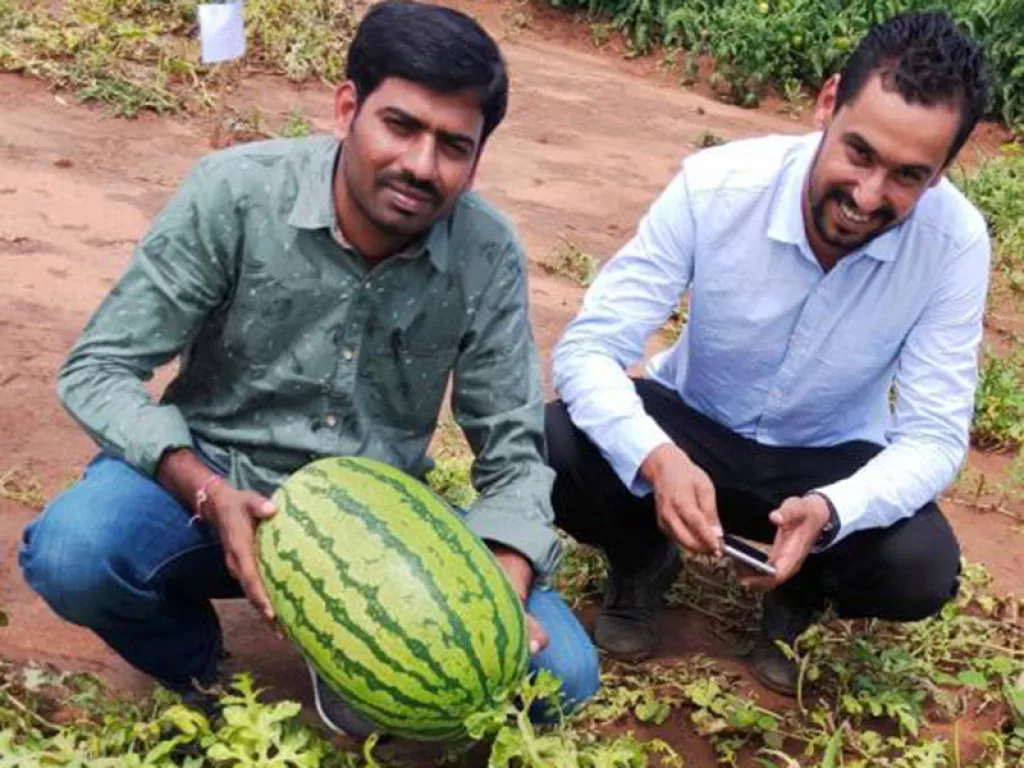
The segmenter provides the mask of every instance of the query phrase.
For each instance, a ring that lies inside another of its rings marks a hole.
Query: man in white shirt
[[[618,658],[641,660],[654,650],[654,608],[681,568],[677,543],[690,552],[721,554],[723,531],[768,543],[775,576],[744,573],[744,583],[767,592],[752,665],[757,678],[776,691],[793,692],[797,673],[775,641],[792,642],[829,603],[843,616],[914,620],[934,614],[958,589],[959,547],[934,498],[951,482],[967,451],[991,249],[983,217],[943,176],[985,108],[988,90],[981,51],[945,14],[905,14],[873,29],[819,95],[815,117],[821,132],[799,137],[775,136],[737,142],[693,155],[645,215],[634,238],[604,267],[554,352],[554,381],[560,400],[547,406],[548,458],[558,474],[554,492],[557,523],[577,538],[604,548],[612,567],[609,586],[594,634],[599,645]],[[689,322],[676,345],[651,360],[643,377],[632,380],[626,371],[642,358],[645,339],[661,326],[684,293],[689,295]]]

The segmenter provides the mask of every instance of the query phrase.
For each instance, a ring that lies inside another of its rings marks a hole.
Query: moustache
[[[383,172],[378,178],[378,186],[385,187],[399,185],[412,189],[436,202],[441,199],[441,194],[434,184],[427,180],[419,179],[407,172]]]

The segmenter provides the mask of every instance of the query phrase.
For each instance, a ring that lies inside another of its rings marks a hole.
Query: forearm
[[[872,528],[887,527],[912,514],[936,498],[954,478],[964,455],[955,446],[923,438],[913,439],[909,438],[892,443],[850,477],[817,489],[826,495],[835,507],[840,521],[840,531],[833,544],[856,531]]]
[[[203,490],[208,491],[212,485],[211,481],[216,475],[190,448],[179,448],[166,451],[159,463],[156,474],[157,482],[179,500],[190,514],[201,514],[196,504],[198,491]]]
[[[467,522],[476,534],[493,545],[513,550],[528,560],[534,574],[543,578],[555,568],[560,550],[558,537],[553,525],[553,512],[550,499],[555,474],[543,461],[543,438],[540,403],[521,410],[485,418],[461,418],[460,422],[472,445],[477,447],[473,470],[473,483],[479,494],[468,513]]]
[[[163,453],[169,449],[192,445],[192,438],[187,423],[176,406],[155,404],[144,386],[139,373],[117,363],[92,355],[86,343],[84,348],[76,349],[60,372],[58,383],[58,396],[69,413],[105,451],[122,458],[145,473],[152,476]]]
[[[640,471],[644,463],[658,447],[671,443],[670,438],[645,409],[632,381],[617,361],[594,350],[580,349],[569,335],[556,352],[555,387],[566,406],[573,422],[599,449],[623,484],[635,494],[641,495],[650,491],[650,484]]]

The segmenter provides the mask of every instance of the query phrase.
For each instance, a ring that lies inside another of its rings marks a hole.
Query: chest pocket
[[[385,424],[419,430],[430,429],[436,420],[459,349],[468,316],[463,302],[454,297],[439,299],[428,294],[424,300],[383,315],[393,321],[376,328],[371,320],[366,337],[371,340],[368,358],[364,365],[365,385],[363,392],[370,413]]]

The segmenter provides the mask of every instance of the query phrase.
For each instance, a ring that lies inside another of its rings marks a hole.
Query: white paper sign
[[[198,15],[202,56],[202,63],[216,63],[240,57],[245,54],[245,36],[242,1],[237,2],[198,5]]]

